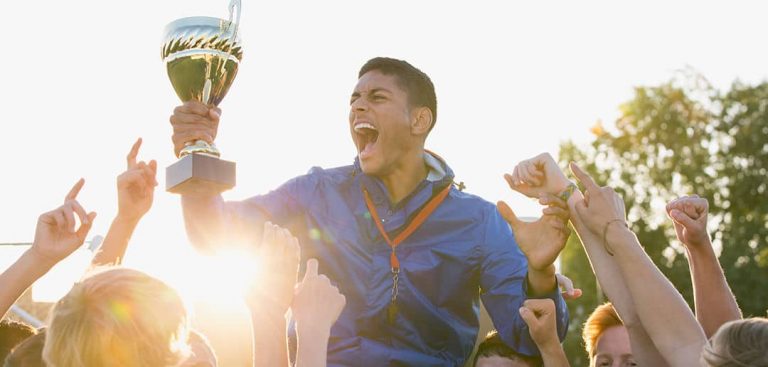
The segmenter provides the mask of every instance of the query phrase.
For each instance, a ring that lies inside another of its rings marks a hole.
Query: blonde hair
[[[594,357],[598,340],[605,330],[615,326],[623,326],[623,323],[619,317],[615,309],[611,303],[609,302],[597,307],[591,314],[584,324],[582,335],[583,340],[590,359]]]
[[[188,337],[187,312],[182,300],[174,290],[163,282],[140,271],[117,267],[98,269],[73,287],[69,293],[56,303],[51,313],[42,357],[50,367],[86,367],[105,366],[148,367],[171,366],[178,364],[188,354]]]
[[[702,351],[702,361],[706,362],[706,366],[719,367],[764,366],[768,366],[768,323],[768,319],[760,317],[731,321],[722,325]]]

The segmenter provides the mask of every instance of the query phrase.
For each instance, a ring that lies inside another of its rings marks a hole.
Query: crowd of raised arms
[[[709,202],[693,193],[670,201],[665,212],[685,248],[691,271],[695,308],[693,311],[645,252],[628,223],[623,199],[611,187],[602,186],[572,161],[565,173],[548,152],[511,164],[512,172],[504,177],[512,190],[538,200],[544,209],[536,224],[521,221],[504,201],[489,208],[513,234],[498,247],[524,260],[515,264],[522,281],[497,270],[510,264],[466,258],[477,263],[469,267],[467,300],[440,295],[453,293],[416,293],[421,269],[414,264],[433,262],[432,258],[408,248],[407,240],[420,241],[419,231],[438,231],[429,221],[446,220],[448,228],[459,219],[439,211],[414,230],[401,248],[377,238],[385,269],[381,284],[391,285],[390,266],[394,275],[395,289],[383,288],[383,302],[376,306],[372,300],[377,295],[352,293],[355,288],[339,279],[339,265],[307,245],[304,236],[289,228],[276,206],[334,214],[328,205],[301,204],[302,197],[270,207],[269,197],[219,206],[222,222],[203,218],[219,230],[259,225],[247,232],[263,274],[250,282],[245,300],[252,320],[253,366],[463,365],[469,361],[474,366],[570,366],[561,344],[568,318],[558,302],[581,296],[569,279],[554,272],[553,262],[573,229],[578,236],[602,291],[610,302],[595,308],[581,330],[590,366],[768,366],[768,320],[762,317],[744,318],[727,282],[707,230]],[[77,202],[83,178],[64,197],[63,204],[39,216],[32,246],[0,276],[0,361],[5,367],[53,366],[53,367],[138,366],[218,366],[215,352],[204,335],[190,328],[191,320],[179,293],[161,280],[121,265],[135,227],[152,206],[156,183],[157,162],[139,160],[140,138],[128,152],[126,170],[117,177],[118,209],[101,246],[78,282],[53,306],[44,327],[37,329],[5,318],[11,306],[39,277],[81,247],[97,216]],[[400,118],[391,112],[400,102],[405,110],[405,128],[417,137],[413,146],[423,148],[423,140],[436,122],[436,103],[423,102],[412,93],[435,94],[427,77],[427,91],[398,70],[419,71],[401,60],[376,58],[360,71],[360,81],[351,97],[350,129],[360,154],[349,179],[375,177],[394,205],[415,200],[425,181],[437,185],[441,177],[452,174],[440,159],[426,158],[424,150],[412,148],[384,119]],[[203,139],[213,142],[221,110],[191,101],[176,109],[171,119],[177,150],[186,140]],[[454,318],[462,333],[477,335],[477,302],[481,294],[485,304],[516,302],[513,308],[496,307],[491,311],[494,327],[469,360],[473,345],[461,343],[464,334],[429,332],[435,325],[414,325],[425,317]],[[436,267],[456,266],[461,256],[452,257],[453,248],[429,250],[440,254]],[[419,177],[409,186],[396,173],[412,159]],[[220,199],[183,197],[185,209],[218,204]],[[360,199],[369,191],[351,190],[361,207],[344,208],[376,215],[376,209]],[[448,184],[447,205],[473,199]],[[311,195],[334,196],[320,187],[328,185],[315,171]],[[193,243],[208,235],[185,217]],[[410,327],[408,333],[418,333],[418,344],[392,330]],[[427,283],[441,289],[444,280],[430,273]],[[277,191],[290,192],[306,182],[292,181]],[[490,229],[494,218],[468,219]],[[244,220],[268,211],[274,220]],[[370,226],[376,236],[391,230]],[[426,305],[422,309],[408,301],[417,298]],[[554,285],[554,295],[547,294],[549,278]],[[466,320],[455,315],[469,309]]]

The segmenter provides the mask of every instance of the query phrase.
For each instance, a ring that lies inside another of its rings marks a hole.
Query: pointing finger
[[[307,264],[306,271],[304,276],[303,281],[304,282],[312,278],[314,278],[318,276],[318,262],[315,258],[307,260]]]
[[[142,143],[142,138],[138,138],[134,144],[126,157],[127,169],[129,169],[133,168],[136,164],[136,160],[138,153],[140,147]]]
[[[67,195],[65,197],[65,201],[69,200],[73,200],[76,199],[76,198],[84,184],[84,179],[80,178],[71,189]]]
[[[581,183],[584,184],[587,191],[598,191],[599,187],[592,178],[592,177],[585,173],[576,163],[572,162],[569,165],[572,172]]]

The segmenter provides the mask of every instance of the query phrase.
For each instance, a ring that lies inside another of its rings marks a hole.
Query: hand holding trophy
[[[167,25],[164,32],[162,55],[171,82],[178,97],[184,102],[195,100],[209,106],[217,106],[227,93],[237,73],[242,54],[241,44],[238,34],[240,12],[240,0],[231,0],[229,7],[230,19],[226,20],[212,17],[189,17],[176,20]],[[220,153],[216,146],[203,140],[185,142],[185,146],[179,153],[179,161],[166,168],[166,191],[184,194],[199,193],[216,193],[230,189],[235,185],[235,163],[219,159]],[[236,9],[237,19],[232,18]]]

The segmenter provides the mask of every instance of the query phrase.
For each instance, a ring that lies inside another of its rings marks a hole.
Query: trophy
[[[236,75],[242,55],[241,43],[238,34],[240,10],[240,0],[232,0],[229,5],[229,20],[210,17],[189,17],[176,20],[167,25],[165,29],[162,50],[162,59],[166,66],[169,78],[178,97],[183,101],[196,100],[208,105],[217,106],[227,93]],[[232,188],[235,184],[235,163],[219,159],[221,153],[214,144],[209,144],[202,140],[187,142],[179,155],[179,160],[166,169],[166,191],[183,194],[204,193],[218,193]],[[237,22],[233,21],[234,8],[237,8]]]

